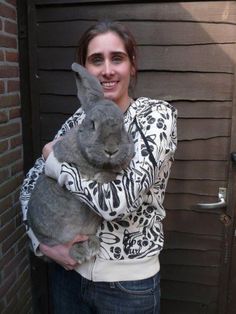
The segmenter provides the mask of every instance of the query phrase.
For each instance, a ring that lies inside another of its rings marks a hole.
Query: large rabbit
[[[65,161],[76,165],[80,171],[81,175],[102,183],[114,180],[118,172],[127,167],[134,153],[134,148],[132,138],[125,130],[123,122],[123,115],[120,109],[114,102],[104,99],[102,88],[98,80],[89,74],[88,71],[77,63],[73,63],[72,68],[75,73],[78,92],[78,96],[81,105],[86,115],[81,125],[70,130],[62,139],[55,143],[53,149],[55,157],[61,162]],[[70,252],[71,256],[81,263],[89,259],[93,256],[97,254],[100,246],[99,240],[96,236],[96,231],[101,221],[101,217],[95,213],[64,187],[62,187],[54,180],[42,174],[38,180],[29,200],[27,217],[29,225],[32,229],[40,242],[50,246],[63,243],[70,241],[78,234],[84,234],[89,235],[88,241],[73,244]]]

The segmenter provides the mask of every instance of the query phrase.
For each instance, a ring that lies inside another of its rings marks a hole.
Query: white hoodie
[[[65,185],[71,192],[75,194],[95,211],[104,218],[97,232],[101,244],[99,253],[97,257],[79,266],[77,270],[81,275],[90,280],[97,281],[119,281],[144,279],[152,276],[159,271],[159,254],[163,246],[164,239],[161,220],[165,217],[165,211],[163,207],[164,196],[177,143],[176,125],[177,113],[175,108],[166,102],[142,97],[131,104],[124,116],[126,130],[132,135],[135,147],[135,154],[128,168],[118,175],[116,180],[108,183],[100,184],[94,181],[89,181],[82,178],[76,168],[67,163],[59,163],[51,152],[45,164],[42,158],[37,159],[34,167],[28,173],[21,190],[21,200],[24,219],[26,223],[27,206],[31,191],[36,183],[38,177],[44,170],[47,175],[56,179],[61,186]],[[69,129],[76,125],[80,124],[84,117],[84,112],[80,108],[61,128],[56,137],[63,135]],[[29,228],[27,232],[31,240],[36,254],[41,255],[37,250],[39,243]],[[135,118],[148,143],[149,150],[134,122]],[[157,164],[156,167],[150,159],[150,149]]]

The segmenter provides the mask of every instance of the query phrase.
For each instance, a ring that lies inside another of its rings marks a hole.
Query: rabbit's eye
[[[95,123],[92,119],[91,121],[91,129],[94,130],[95,130]]]

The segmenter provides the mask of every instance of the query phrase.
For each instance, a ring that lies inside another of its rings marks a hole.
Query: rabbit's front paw
[[[86,241],[73,244],[72,248],[70,253],[72,257],[78,261],[78,263],[82,264],[84,262],[90,259],[94,256],[98,254],[100,246],[100,244],[99,240],[96,236],[92,236]]]

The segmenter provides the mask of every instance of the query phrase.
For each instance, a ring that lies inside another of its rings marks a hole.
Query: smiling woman
[[[39,158],[25,179],[21,192],[21,199],[23,212],[26,217],[28,203],[31,193],[40,174],[44,172],[49,176],[55,179],[88,206],[102,218],[96,234],[100,240],[100,249],[96,257],[79,265],[69,254],[71,246],[74,242],[79,242],[84,235],[77,235],[72,242],[49,247],[38,241],[30,229],[27,234],[31,237],[35,254],[48,256],[56,262],[51,273],[51,291],[55,314],[74,313],[112,313],[117,314],[132,313],[143,314],[160,313],[160,272],[159,254],[163,247],[163,240],[162,221],[165,216],[165,211],[163,207],[164,196],[177,143],[176,128],[176,122],[177,114],[175,108],[165,101],[141,97],[134,101],[129,93],[130,84],[135,80],[137,72],[136,48],[135,41],[132,35],[124,25],[114,22],[101,22],[91,27],[81,38],[77,54],[77,61],[98,79],[103,89],[105,98],[113,100],[123,111],[125,128],[133,138],[135,154],[127,168],[119,172],[113,181],[102,184],[92,180],[86,180],[73,165],[65,162],[59,163],[52,151],[52,144],[47,145],[43,151],[44,158]],[[57,134],[56,139],[64,134],[75,125],[80,125],[86,116],[81,107],[72,117],[68,119]]]

